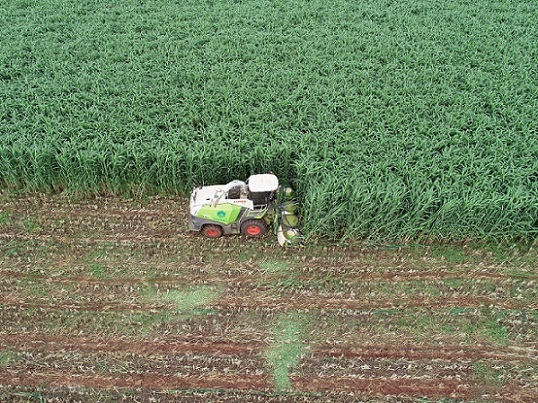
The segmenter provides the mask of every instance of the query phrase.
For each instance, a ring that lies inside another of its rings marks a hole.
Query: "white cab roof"
[[[201,205],[209,203],[215,195],[216,192],[223,189],[224,185],[214,185],[212,186],[207,186],[195,189],[192,195],[196,197],[192,201],[194,205]]]
[[[248,179],[248,187],[251,192],[268,192],[277,190],[279,185],[278,178],[273,174],[259,174],[255,175],[251,175]]]

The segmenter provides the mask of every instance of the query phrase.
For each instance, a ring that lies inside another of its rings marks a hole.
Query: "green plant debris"
[[[497,388],[503,385],[504,382],[503,379],[505,376],[505,372],[502,366],[496,365],[493,363],[479,361],[472,364],[473,374],[474,379],[480,383],[483,387],[490,388]]]
[[[110,260],[109,255],[109,251],[111,248],[111,243],[103,243],[100,244],[87,254],[85,261],[88,268],[89,273],[94,277],[100,279],[105,279],[107,276],[107,262]]]
[[[38,224],[34,218],[28,218],[22,221],[22,225],[24,229],[27,233],[32,234],[40,230],[41,229],[39,224]]]
[[[27,399],[27,402],[31,402],[46,403],[46,398],[41,392],[35,391],[33,392],[18,392],[12,393],[12,397],[13,396],[21,397]]]
[[[5,225],[9,223],[11,218],[11,213],[8,211],[4,211],[0,212],[0,225]]]
[[[0,352],[0,367],[3,368],[8,368],[11,366],[15,365],[19,360],[18,355],[13,351],[7,350],[3,350],[1,351]]]
[[[518,279],[537,279],[538,277],[538,272],[533,270],[521,269],[505,269],[504,271],[505,273],[513,278]]]
[[[491,339],[494,342],[502,346],[507,345],[510,340],[509,330],[507,326],[503,323],[506,319],[509,312],[505,311],[497,310],[493,311],[487,308],[483,309],[485,316],[478,330],[480,332],[487,338]]]
[[[177,290],[170,290],[164,293],[158,294],[155,298],[171,303],[175,306],[175,310],[179,313],[188,314],[193,314],[201,311],[201,308],[209,305],[219,296],[220,292],[211,287],[199,287],[187,291]]]
[[[276,317],[272,330],[275,337],[275,341],[265,352],[265,358],[272,369],[276,388],[280,391],[290,391],[292,387],[289,376],[291,370],[295,368],[299,363],[302,356],[306,350],[305,336],[306,328],[308,324],[305,316],[293,313]]]
[[[9,241],[1,245],[0,246],[0,252],[3,256],[8,257],[10,257],[15,256],[20,254],[22,250],[24,250],[25,243],[20,241],[14,240],[9,240]]]
[[[92,276],[97,278],[101,278],[101,279],[106,277],[106,268],[104,265],[100,264],[93,264],[91,267],[91,274]]]
[[[177,290],[175,289],[164,292],[155,293],[155,290],[150,290],[145,294],[145,298],[154,301],[163,301],[171,304],[174,308],[152,313],[141,313],[133,314],[130,321],[131,325],[140,327],[144,334],[148,334],[160,325],[165,325],[175,320],[186,320],[197,315],[207,315],[216,313],[216,310],[206,308],[220,295],[219,291],[211,287],[196,287],[188,290]]]
[[[20,281],[22,285],[25,293],[30,296],[43,297],[48,294],[48,287],[43,283],[33,279],[28,279]]]
[[[261,269],[264,273],[275,274],[285,274],[289,269],[289,265],[288,263],[276,260],[264,260],[259,263],[259,265]]]
[[[450,263],[457,264],[468,262],[473,260],[472,257],[467,255],[464,248],[460,246],[439,246],[432,249],[433,256],[436,257],[441,258],[445,260]]]
[[[87,263],[103,261],[107,260],[109,256],[109,252],[112,246],[113,245],[109,242],[102,242],[104,243],[99,243],[95,248],[88,253],[86,257],[86,261]]]

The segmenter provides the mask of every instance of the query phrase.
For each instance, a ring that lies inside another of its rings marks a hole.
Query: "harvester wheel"
[[[251,219],[253,220],[248,220],[241,224],[241,233],[250,237],[262,237],[265,233],[267,231],[267,227],[266,223],[262,220],[256,219]]]
[[[203,235],[207,237],[208,238],[218,238],[222,236],[223,232],[222,228],[218,225],[208,224],[203,227],[202,231]]]

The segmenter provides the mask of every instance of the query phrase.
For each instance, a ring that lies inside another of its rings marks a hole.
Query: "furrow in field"
[[[0,334],[0,349],[15,351],[59,351],[110,352],[145,354],[201,354],[250,356],[262,353],[268,346],[267,342],[252,340],[242,342],[193,340],[189,337],[179,335],[172,337],[168,336],[156,341],[157,335],[150,340],[131,339],[117,340],[76,336],[66,337],[27,333]],[[538,364],[538,348],[528,347],[481,345],[444,345],[407,344],[399,345],[378,343],[380,344],[346,345],[331,346],[333,345],[316,344],[308,349],[310,355],[319,358],[349,359],[361,362],[365,360],[438,360],[464,362],[483,360],[510,362],[533,363]]]
[[[268,346],[264,343],[254,343],[252,347],[235,343],[180,343],[171,340],[159,342],[99,340],[79,337],[65,338],[22,335],[1,335],[0,349],[17,355],[14,363],[0,371],[2,385],[39,386],[42,382],[53,387],[69,386],[83,388],[127,388],[142,387],[152,389],[207,388],[237,390],[274,390],[275,386],[263,360],[263,352]],[[489,388],[476,378],[473,364],[478,360],[501,360],[499,364],[505,372],[515,373],[526,366],[513,366],[515,349],[506,354],[489,346],[476,346],[467,352],[459,346],[446,346],[437,357],[433,346],[403,346],[401,350],[389,345],[371,345],[353,349],[353,355],[343,347],[339,351],[333,347],[321,346],[306,354],[298,368],[290,374],[291,385],[296,392],[333,392],[356,393],[367,396],[384,396],[473,399],[479,395],[493,401],[528,401],[531,391],[522,389],[517,377],[499,387]],[[489,349],[492,354],[479,354]],[[333,354],[343,354],[335,359]],[[507,357],[512,364],[504,362]],[[520,364],[529,364],[524,360]]]
[[[189,390],[185,389],[153,389],[138,387],[134,390],[127,390],[119,388],[111,389],[88,388],[82,387],[75,388],[67,386],[55,387],[40,386],[36,387],[18,387],[14,386],[4,387],[0,386],[0,396],[8,396],[11,403],[28,403],[27,399],[18,396],[24,395],[47,396],[47,401],[56,402],[70,402],[74,401],[91,402],[116,402],[132,400],[139,402],[179,402],[202,403],[208,402],[229,403],[247,402],[286,403],[300,402],[325,403],[329,401],[333,403],[348,403],[357,401],[356,395],[336,392],[318,393],[309,393],[293,392],[284,394],[280,392],[271,392],[251,390],[238,390],[230,389],[226,390],[200,389]],[[378,403],[398,403],[409,402],[409,400],[400,398],[396,400],[390,398],[378,399]],[[132,395],[136,394],[136,398]]]
[[[22,268],[18,271],[10,269],[0,269],[0,282],[13,283],[13,279],[32,280],[46,283],[88,285],[115,286],[137,284],[152,284],[171,285],[175,283],[207,283],[226,282],[234,285],[257,286],[262,286],[285,280],[292,278],[297,287],[306,286],[310,283],[323,285],[324,282],[342,286],[345,284],[348,288],[355,284],[395,282],[424,281],[441,283],[445,280],[461,280],[507,282],[517,282],[522,281],[510,274],[492,273],[443,271],[435,272],[396,272],[378,273],[346,274],[329,279],[321,272],[306,274],[289,274],[269,275],[261,273],[246,274],[230,273],[209,273],[202,275],[193,274],[172,276],[130,277],[98,278],[94,276],[67,276],[39,274],[35,272],[36,266],[30,263],[26,269],[33,271],[27,271]],[[529,282],[538,280],[538,276],[528,276],[523,280]],[[175,267],[171,264],[166,267],[166,271],[173,271]],[[186,270],[185,264],[177,269]]]
[[[400,345],[388,344],[373,344],[373,345],[343,346],[320,346],[316,348],[315,354],[321,356],[337,358],[356,359],[362,360],[385,359],[428,360],[442,360],[464,362],[479,360],[490,360],[506,362],[528,362],[538,364],[538,349],[531,347],[526,348],[513,346],[499,347],[494,347],[490,345],[476,345],[472,346],[452,345],[429,345],[407,344]]]
[[[452,381],[433,379],[411,378],[393,377],[392,379],[384,377],[375,379],[370,379],[354,377],[339,377],[335,376],[325,377],[293,377],[292,380],[294,388],[305,391],[322,391],[337,390],[350,392],[355,391],[365,393],[375,396],[384,396],[388,395],[395,396],[422,396],[430,398],[444,397],[449,396],[452,398],[466,398],[470,396],[470,390],[473,385],[469,384],[462,384],[462,382],[456,380]]]
[[[37,373],[50,370],[61,371],[67,373],[76,373],[80,375],[96,374],[117,376],[134,374],[141,375],[182,376],[226,374],[233,374],[237,376],[268,375],[267,368],[262,356],[213,353],[172,352],[162,354],[158,353],[144,354],[120,351],[112,352],[106,350],[93,352],[73,350],[33,350],[18,352],[11,350],[9,354],[9,369],[14,370],[24,369]]]
[[[410,397],[432,399],[446,398],[471,400],[480,399],[491,402],[495,401],[504,402],[534,402],[536,390],[525,390],[520,384],[512,384],[506,385],[501,388],[491,388],[483,387],[473,380],[442,380],[433,378],[396,376],[369,379],[357,377],[344,377],[330,376],[326,377],[302,376],[292,378],[293,387],[302,391],[331,391],[336,390],[346,392],[355,392],[375,397],[379,396]]]
[[[258,354],[267,345],[256,341],[250,341],[242,343],[230,341],[216,342],[192,341],[192,338],[183,337],[180,335],[160,341],[136,340],[117,340],[90,338],[77,336],[66,337],[39,335],[24,333],[18,334],[0,334],[0,348],[16,351],[72,351],[95,352],[114,352],[144,354],[204,354],[249,355]]]
[[[193,239],[192,235],[185,233],[166,233],[154,231],[120,233],[116,232],[108,234],[99,233],[78,237],[77,235],[77,242],[80,244],[92,244],[97,241],[102,242],[118,242],[116,243],[127,242],[137,244],[144,244],[152,242],[173,243],[177,243],[178,238],[185,239],[187,243],[189,239]],[[20,233],[13,234],[5,233],[0,233],[0,239],[23,241],[27,240],[48,242],[53,241],[66,243],[71,241],[71,235],[30,234]]]
[[[381,299],[377,296],[364,299],[336,298],[319,294],[306,296],[302,294],[290,295],[258,295],[243,295],[225,296],[216,301],[211,307],[220,309],[241,308],[265,308],[275,310],[306,310],[310,309],[325,310],[361,310],[384,309],[399,309],[423,307],[432,308],[461,307],[493,307],[505,309],[524,309],[531,310],[538,309],[538,303],[532,303],[505,298],[475,297],[470,295],[447,297],[426,297],[409,295],[409,297]]]
[[[99,300],[91,302],[72,302],[60,299],[49,301],[49,299],[35,298],[28,298],[0,297],[0,304],[4,307],[17,307],[25,309],[28,308],[37,309],[45,311],[90,311],[94,312],[99,311],[126,311],[156,312],[173,308],[169,304],[158,303],[154,304],[120,301],[108,301],[104,302]]]
[[[246,390],[270,390],[272,386],[270,378],[265,375],[228,375],[220,373],[214,374],[203,374],[179,376],[158,374],[159,375],[145,374],[112,374],[108,375],[84,374],[50,370],[35,372],[22,369],[15,370],[0,368],[0,377],[2,385],[39,386],[45,384],[51,387],[61,387],[65,386],[106,389],[111,388],[137,388],[141,387],[155,389],[223,389]]]
[[[384,377],[368,379],[355,377],[343,377],[291,376],[293,390],[301,392],[343,392],[368,397],[382,397],[391,396],[403,398],[407,397],[468,399],[481,398],[490,401],[532,402],[536,392],[535,390],[526,390],[519,385],[506,385],[502,388],[493,389],[481,387],[471,380],[465,382],[424,378],[402,377]],[[111,389],[115,388],[174,389],[202,389],[247,390],[270,391],[274,389],[271,379],[265,375],[205,374],[193,376],[137,374],[85,374],[52,370],[36,371],[0,369],[0,377],[3,385],[32,386],[36,387],[45,384],[49,387],[63,387]]]
[[[370,299],[358,299],[327,297],[320,294],[311,293],[307,297],[303,294],[289,294],[273,295],[260,292],[255,294],[229,295],[223,296],[207,306],[209,308],[225,310],[234,309],[265,309],[273,311],[304,310],[362,310],[385,309],[428,308],[437,308],[458,307],[463,308],[484,307],[508,309],[538,310],[538,302],[533,303],[512,299],[468,296],[436,297],[411,296],[402,298],[382,299],[378,297]],[[83,302],[65,300],[70,297],[59,298],[37,297],[18,297],[14,295],[0,297],[0,304],[6,307],[32,308],[50,311],[66,310],[83,311],[141,311],[154,312],[174,309],[174,305],[169,303],[155,303],[131,302],[123,300],[115,300],[113,295],[110,300],[102,301],[102,298],[96,297],[94,301]]]

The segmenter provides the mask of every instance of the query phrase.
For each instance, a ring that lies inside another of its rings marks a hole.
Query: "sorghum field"
[[[291,0],[197,1],[127,0],[113,1],[19,0],[0,3],[0,183],[4,186],[35,190],[145,193],[150,192],[186,193],[196,184],[218,183],[270,170],[296,186],[303,201],[306,234],[343,239],[386,239],[536,238],[538,227],[538,4],[535,0],[457,1],[403,0]]]
[[[280,248],[273,236],[256,240],[238,236],[210,240],[186,231],[186,206],[175,198],[151,197],[142,202],[124,198],[99,198],[67,201],[63,195],[2,196],[0,205],[0,309],[0,401],[5,402],[267,402],[395,402],[536,402],[538,391],[538,327],[537,250],[519,247],[456,245],[373,247],[342,247],[318,244],[299,249]]]
[[[8,402],[412,402],[538,402],[538,252],[538,3],[534,0],[332,0],[157,0],[13,0],[0,2],[0,402]],[[306,247],[281,249],[272,235],[258,240],[233,235],[212,241],[187,231],[188,194],[194,185],[222,183],[271,170],[298,190]]]

